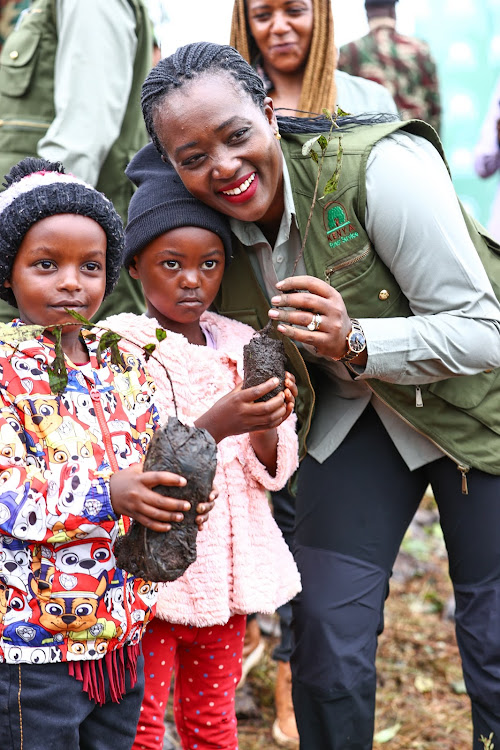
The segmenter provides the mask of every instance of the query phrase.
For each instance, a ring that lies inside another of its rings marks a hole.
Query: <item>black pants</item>
[[[493,732],[495,745],[500,745],[500,478],[471,469],[468,477],[469,495],[462,495],[460,474],[452,461],[444,457],[410,473],[372,407],[368,408],[339,448],[323,465],[306,456],[300,467],[296,511],[295,555],[302,577],[303,590],[293,603],[296,645],[292,657],[294,703],[301,741],[301,750],[369,750],[372,746],[376,685],[375,662],[377,639],[383,628],[383,608],[392,567],[407,528],[430,482],[438,505],[456,601],[456,632],[466,685],[472,704],[473,750],[484,750],[479,738]]]

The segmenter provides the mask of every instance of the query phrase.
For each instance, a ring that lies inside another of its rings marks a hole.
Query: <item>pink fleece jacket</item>
[[[280,490],[298,465],[295,415],[291,415],[278,429],[278,462],[276,476],[272,477],[256,457],[247,434],[229,437],[218,443],[218,466],[214,483],[220,494],[204,528],[197,538],[197,559],[178,580],[161,585],[156,615],[171,622],[199,626],[226,623],[232,614],[270,613],[293,597],[300,589],[300,577],[292,556],[272,515],[265,490]],[[190,425],[240,382],[243,375],[243,347],[255,333],[249,326],[214,313],[206,312],[201,320],[216,342],[216,349],[192,344],[182,335],[167,331],[167,337],[157,348],[173,382],[179,419]],[[160,327],[157,321],[144,315],[123,314],[106,319],[105,325],[142,346],[156,341],[155,329]],[[174,414],[172,390],[163,367],[151,357],[148,368],[157,386],[156,403],[162,421]],[[121,346],[133,351],[134,347],[122,339]]]

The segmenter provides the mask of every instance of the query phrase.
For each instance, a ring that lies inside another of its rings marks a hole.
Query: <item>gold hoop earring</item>
[[[279,130],[275,131],[275,136],[278,141],[281,140],[281,133],[280,135]]]

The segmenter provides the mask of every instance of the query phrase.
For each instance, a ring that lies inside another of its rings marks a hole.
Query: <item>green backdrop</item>
[[[485,225],[489,217],[491,203],[500,175],[495,175],[485,180],[478,178],[473,169],[473,152],[487,108],[500,72],[500,0],[423,0],[415,3],[414,9],[416,22],[415,35],[428,41],[437,63],[440,78],[443,109],[442,137],[457,192],[469,210]]]

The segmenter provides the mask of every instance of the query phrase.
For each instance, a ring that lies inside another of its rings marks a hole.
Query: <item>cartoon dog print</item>
[[[115,557],[111,550],[111,539],[104,530],[100,529],[101,538],[86,541],[74,542],[58,546],[55,553],[55,567],[65,573],[77,575],[81,573],[88,574],[95,578],[100,578],[104,572],[109,572],[115,568]]]
[[[13,537],[5,536],[2,540],[2,545],[0,549],[0,575],[7,585],[27,594],[27,588],[25,582],[26,581],[30,570],[31,554],[29,547],[23,542]]]
[[[100,636],[108,624],[106,620],[100,621],[97,615],[98,608],[107,587],[107,577],[104,573],[99,580],[89,575],[78,576],[60,572],[56,572],[50,598],[39,598],[35,603],[40,608],[38,620],[40,625],[50,632],[67,634],[88,631],[93,637]]]

